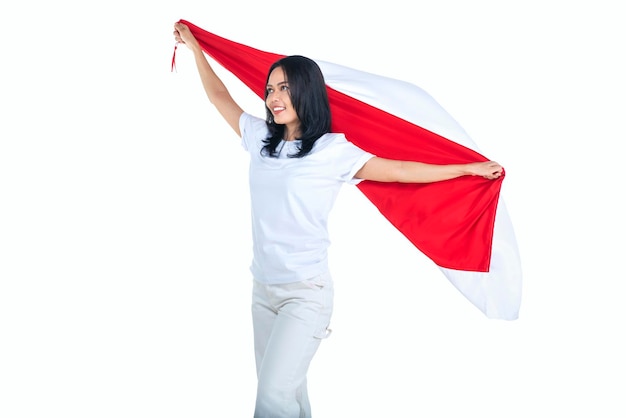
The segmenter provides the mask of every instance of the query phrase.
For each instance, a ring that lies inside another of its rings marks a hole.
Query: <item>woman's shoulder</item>
[[[267,127],[265,120],[259,117],[244,111],[240,117],[240,125],[245,127],[246,125],[255,129],[266,129]]]
[[[257,141],[265,139],[268,135],[269,131],[265,120],[249,113],[244,112],[240,117],[239,124],[240,129],[241,137],[244,141]]]
[[[333,158],[338,158],[342,159],[345,158],[350,159],[355,157],[360,159],[364,154],[370,154],[349,140],[344,133],[338,133],[328,133],[322,136],[316,143],[314,150],[314,152],[319,152],[323,153],[327,156]]]
[[[255,151],[260,149],[263,145],[263,140],[268,137],[269,132],[265,120],[248,113],[244,112],[240,117],[239,123],[242,147],[249,151]]]
[[[327,133],[323,135],[316,141],[315,148],[319,150],[326,148],[330,146],[340,145],[340,144],[348,142],[344,134],[342,133],[338,133],[330,132],[332,133]]]

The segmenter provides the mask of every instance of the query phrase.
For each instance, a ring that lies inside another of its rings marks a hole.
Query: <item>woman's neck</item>
[[[285,141],[290,141],[297,140],[300,135],[300,131],[299,126],[295,128],[291,128],[287,126],[285,126],[284,135],[284,137],[283,137]]]

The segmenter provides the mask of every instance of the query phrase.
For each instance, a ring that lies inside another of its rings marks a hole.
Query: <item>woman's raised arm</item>
[[[205,91],[210,101],[236,133],[240,137],[239,120],[243,111],[240,106],[236,103],[223,83],[213,70],[199,44],[187,26],[188,25],[178,22],[174,24],[174,36],[176,41],[186,45],[193,52],[198,71]]]

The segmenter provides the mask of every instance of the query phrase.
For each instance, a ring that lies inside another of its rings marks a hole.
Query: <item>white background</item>
[[[411,82],[425,89],[458,120],[486,156],[503,164],[507,171],[502,193],[517,234],[524,273],[523,305],[518,321],[489,320],[460,295],[435,266],[393,229],[355,187],[344,186],[331,219],[332,268],[337,290],[332,337],[323,343],[310,369],[309,387],[316,418],[375,417],[625,417],[624,279],[623,160],[625,102],[624,15],[618,1],[353,1],[263,2],[250,0],[227,2],[191,1],[161,2],[112,0],[108,2],[36,1],[0,6],[3,36],[0,71],[0,414],[1,418],[34,417],[252,417],[255,385],[250,316],[250,243],[246,153],[206,99],[188,49],[178,48],[176,73],[170,71],[173,23],[182,18],[221,36],[270,52],[304,55]],[[252,113],[263,114],[262,102],[220,67],[216,67],[238,101]]]

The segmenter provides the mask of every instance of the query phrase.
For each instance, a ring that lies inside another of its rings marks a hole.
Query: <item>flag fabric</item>
[[[512,223],[500,193],[505,174],[496,180],[488,180],[478,176],[465,176],[451,180],[424,184],[388,183],[364,181],[356,186],[400,232],[420,251],[435,263],[445,276],[469,301],[489,318],[511,320],[518,318],[521,301],[522,274],[519,253]],[[315,59],[322,70],[327,87],[332,115],[332,131],[344,133],[347,139],[359,147],[380,157],[438,164],[465,163],[488,160],[459,124],[425,91],[410,83]],[[189,27],[205,53],[238,78],[263,100],[268,68],[284,55],[260,50],[213,34],[185,20],[179,20]]]

